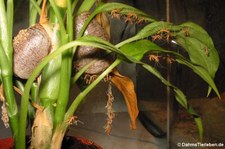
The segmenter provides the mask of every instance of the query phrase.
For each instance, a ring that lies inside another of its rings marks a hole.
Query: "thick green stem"
[[[58,57],[51,60],[48,64],[42,71],[42,75],[40,89],[39,96],[42,106],[46,107],[49,106],[53,106],[54,102],[55,104],[58,97],[59,87],[60,82],[61,56],[58,56]],[[52,37],[52,47],[51,52],[57,50],[60,44],[60,32],[58,28],[59,27],[54,27],[50,36]],[[51,17],[54,20],[50,20],[53,22],[57,21]],[[49,14],[52,15],[52,13]]]
[[[55,4],[54,0],[49,0],[50,3],[52,8],[54,11],[55,15],[57,18],[58,24],[59,22],[60,30],[62,38],[66,38],[65,37],[67,34],[64,24],[63,17],[65,15],[62,15],[65,11],[66,10],[61,7],[60,8]]]
[[[13,87],[13,82],[12,67],[9,67],[12,65],[10,65],[6,55],[5,54],[2,46],[0,43],[0,58],[1,74],[4,91],[5,99],[6,97],[6,102],[7,110],[10,121],[11,130],[15,141],[15,146],[19,145],[18,144],[18,111],[16,102]]]
[[[0,60],[1,74],[4,91],[4,94],[6,101],[7,110],[10,122],[11,129],[15,142],[15,147],[18,147],[19,142],[18,133],[18,111],[14,93],[13,84],[13,80],[12,59],[12,51],[13,53],[12,44],[12,39],[13,21],[14,5],[13,0],[8,0],[7,3],[7,12],[6,12],[4,0],[0,0],[0,51]]]
[[[4,76],[3,74],[2,76],[3,82],[4,94],[6,99],[6,103],[8,115],[10,120],[10,125],[14,140],[15,140],[15,146],[17,146],[18,142],[17,143],[18,137],[18,112],[17,105],[15,99],[13,87],[12,75],[11,74]]]
[[[72,41],[73,40],[74,28],[73,29],[74,23],[73,14],[72,5],[70,0],[67,0],[67,29],[68,37],[69,41]]]
[[[12,52],[13,54],[12,42],[13,26],[14,10],[14,5],[13,0],[8,0],[7,3],[7,32],[8,36],[7,34],[8,41],[7,46],[7,50],[9,54],[9,61],[12,62],[12,54],[13,56]],[[12,64],[11,62],[10,64]]]
[[[54,127],[56,127],[63,119],[66,109],[69,97],[70,83],[71,74],[72,70],[72,59],[73,57],[72,52],[70,49],[62,54],[62,58],[60,74],[59,94],[58,97],[57,104],[55,112],[54,121]],[[60,28],[64,28],[61,23],[60,25],[60,19],[65,13],[65,9],[64,5],[66,2],[66,0],[61,0],[63,1],[56,1],[56,6],[57,7],[53,8],[56,14],[59,13],[57,18],[59,20]],[[72,28],[73,27],[72,22],[68,22],[68,32],[69,30],[68,36],[64,36],[66,35],[66,30],[65,32],[61,32],[61,38],[62,44],[64,44],[72,40],[73,37]],[[70,1],[68,1],[69,3],[68,14],[69,18],[72,18],[72,13]],[[62,6],[60,5],[61,3],[62,5]],[[60,14],[61,17],[59,17]]]
[[[34,0],[30,0],[29,13],[29,26],[30,26],[36,23],[37,19],[37,14],[41,14],[41,10],[40,7],[39,7],[42,1],[43,0],[37,0],[39,1]]]
[[[8,59],[9,59],[10,55],[9,57],[9,52],[7,48],[8,46],[9,41],[8,36],[8,32],[7,27],[8,29],[7,16],[5,6],[4,0],[0,0],[0,43],[3,45],[1,45]]]
[[[57,105],[55,113],[54,126],[56,126],[60,123],[61,123],[65,114],[66,109],[69,97],[70,83],[71,72],[72,64],[72,56],[66,53],[64,53],[63,56],[61,68],[60,79],[60,87],[59,94],[58,98]]]

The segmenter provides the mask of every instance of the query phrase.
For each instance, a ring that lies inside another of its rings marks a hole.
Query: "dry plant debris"
[[[1,119],[3,122],[5,127],[8,128],[9,128],[9,118],[7,113],[6,104],[6,103],[3,90],[3,86],[1,83],[0,90],[0,100],[2,103],[1,109],[2,113]]]
[[[115,113],[113,111],[112,104],[113,106],[114,97],[112,91],[112,86],[110,80],[109,82],[107,94],[108,99],[106,107],[107,111],[107,122],[105,128],[106,135],[107,134],[109,135],[111,131],[113,119],[115,117]]]

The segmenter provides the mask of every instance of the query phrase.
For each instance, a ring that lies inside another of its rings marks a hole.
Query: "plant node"
[[[112,18],[115,18],[120,20],[121,14],[120,16],[120,11],[122,10],[119,9],[115,9],[111,11],[111,14]]]
[[[167,63],[172,64],[175,60],[175,59],[168,55],[164,58],[166,59]]]
[[[188,27],[184,27],[182,30],[183,34],[186,36],[190,36],[189,29]]]
[[[73,116],[67,120],[66,124],[69,126],[73,124],[78,125],[78,122],[82,124],[85,124],[81,121],[77,119],[79,118],[77,116]]]
[[[161,58],[161,56],[153,54],[150,54],[148,58],[149,58],[149,61],[153,61],[157,63],[158,63],[160,58]]]
[[[165,39],[167,43],[170,43],[170,41],[172,34],[170,30],[168,29],[160,29],[156,34],[152,36],[152,41],[160,40]]]

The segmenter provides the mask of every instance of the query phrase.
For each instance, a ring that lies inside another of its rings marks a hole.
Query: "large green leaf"
[[[177,41],[179,45],[181,45],[188,53],[191,61],[202,66],[206,69],[207,69],[213,79],[215,76],[215,74],[219,66],[219,58],[218,53],[214,46],[213,42],[211,38],[205,30],[201,27],[196,24],[189,22],[179,25],[183,27],[183,29],[180,34],[176,37],[176,41]],[[186,30],[186,33],[184,33],[184,30]]]
[[[78,35],[78,37],[81,37],[83,34],[86,28],[92,19],[98,14],[104,12],[110,12],[114,10],[117,11],[120,16],[125,15],[133,15],[134,19],[139,20],[143,19],[144,20],[150,22],[155,22],[155,21],[152,17],[140,10],[131,6],[125,4],[113,2],[111,3],[107,3],[99,5],[92,13],[85,22],[83,26]]]
[[[166,50],[162,48],[156,44],[148,40],[142,39],[144,40],[140,40],[133,42],[125,44],[119,49],[121,50],[116,49],[113,45],[103,40],[93,36],[85,36],[81,38],[83,39],[81,40],[88,42],[94,41],[96,45],[98,44],[104,49],[109,49],[109,51],[113,51],[117,53],[122,59],[131,62],[136,62],[142,59],[143,55],[147,52],[152,52],[163,53],[172,54],[177,62],[187,66],[191,69],[197,74],[212,87],[219,97],[219,93],[213,80],[209,73],[205,68],[200,65],[198,65],[194,64],[183,56],[178,53],[171,50]],[[117,47],[119,44],[115,46]]]
[[[213,89],[219,97],[219,93],[217,88],[210,74],[206,68],[201,66],[202,65],[197,65],[192,62],[180,54],[171,50],[167,50],[162,48],[156,44],[148,40],[143,40],[145,39],[137,41],[130,43],[128,43],[122,46],[121,49],[122,53],[123,53],[126,55],[136,59],[137,60],[141,60],[145,53],[150,52],[162,53],[166,53],[172,55],[178,63],[185,65],[191,69],[205,81],[209,84],[209,86],[213,88]]]
[[[184,29],[182,30],[184,34],[186,29],[186,34],[187,32],[186,36],[187,36],[197,39],[206,45],[210,48],[214,48],[214,46],[213,42],[211,38],[205,30],[200,26],[192,22],[188,22],[184,23],[178,26],[180,26]]]
[[[167,31],[171,32],[180,31],[182,27],[178,26],[175,26],[171,23],[166,22],[162,21],[156,21],[158,22],[154,22],[147,25],[136,34],[137,37],[138,35],[139,39],[148,37],[154,34],[155,34],[160,31]]]
[[[217,52],[215,48],[211,49],[210,49],[204,44],[199,40],[195,38],[189,37],[184,37],[178,36],[178,39],[177,37],[176,42],[188,52],[190,60],[194,63],[201,66],[202,67],[208,72],[212,79],[214,78],[219,66],[219,57]],[[215,87],[213,87],[210,85],[208,92],[208,96],[210,92],[211,92],[211,87],[214,88],[214,90],[217,94],[219,96],[218,92],[215,89]],[[205,77],[204,74],[201,74],[204,76],[201,76],[202,78]]]

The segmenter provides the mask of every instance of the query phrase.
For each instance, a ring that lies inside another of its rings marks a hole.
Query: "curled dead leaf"
[[[131,120],[131,126],[130,124],[131,129],[135,129],[137,128],[136,124],[136,120],[139,112],[137,104],[137,98],[136,93],[134,89],[134,85],[132,80],[128,77],[121,75],[116,69],[112,71],[111,74],[112,77],[111,78],[112,83],[114,84],[123,95],[125,99],[125,100],[128,110],[129,115]]]

